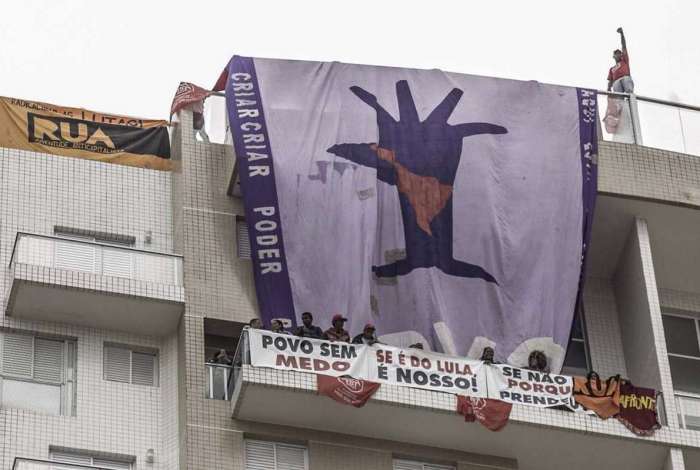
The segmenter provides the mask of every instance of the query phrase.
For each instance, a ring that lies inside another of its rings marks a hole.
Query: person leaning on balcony
[[[359,334],[353,338],[352,343],[355,344],[359,344],[372,345],[379,342],[378,341],[375,335],[376,330],[373,324],[368,323],[364,326],[363,333]]]
[[[528,365],[526,369],[541,372],[548,373],[550,372],[548,364],[547,358],[543,351],[537,350],[533,350],[530,354],[528,358]]]
[[[492,364],[496,363],[494,361],[495,351],[493,347],[487,346],[482,350],[482,354],[480,360],[487,364]]]
[[[214,356],[210,362],[216,364],[226,365],[231,366],[233,363],[233,358],[229,355],[225,349],[221,348]]]
[[[205,129],[205,122],[203,113],[204,111],[203,105],[205,100],[203,100],[192,103],[187,107],[192,111],[193,119],[193,128],[195,132],[195,138],[198,133],[202,139],[203,143],[210,143],[209,137]]]
[[[295,331],[296,336],[319,339],[325,339],[325,335],[320,327],[313,325],[313,315],[309,312],[304,312],[302,315],[302,325],[298,327]]]
[[[281,320],[277,319],[273,319],[271,323],[271,332],[279,334],[289,334],[286,330],[285,332],[284,326]]]
[[[348,318],[344,318],[341,314],[335,314],[332,318],[332,327],[325,331],[325,337],[331,341],[350,342],[350,336],[348,332],[344,329],[344,325]]]
[[[622,49],[616,49],[613,53],[613,57],[616,63],[614,66],[609,69],[607,90],[622,93],[634,93],[634,83],[631,77],[629,63],[629,59],[626,44],[626,39],[622,28],[621,27],[616,30],[620,34]]]

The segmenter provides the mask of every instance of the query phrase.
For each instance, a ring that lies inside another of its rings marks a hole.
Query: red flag
[[[640,436],[649,436],[653,434],[655,430],[661,428],[658,422],[657,409],[657,392],[653,389],[634,386],[631,382],[627,381],[620,385],[620,411],[617,416],[618,420],[634,433]]]
[[[512,408],[512,404],[497,400],[485,398],[476,398],[458,395],[457,408],[457,412],[465,416],[465,421],[472,422],[477,420],[488,429],[492,431],[499,431],[507,424],[510,414]]]
[[[334,377],[323,375],[317,375],[317,386],[318,394],[327,396],[341,403],[351,405],[358,408],[363,406],[376,391],[381,384],[345,376],[341,377]]]
[[[171,116],[176,113],[181,109],[190,104],[200,102],[209,96],[212,92],[204,89],[191,83],[185,82],[180,82],[178,89],[173,99],[171,106]]]
[[[215,91],[221,91],[225,90],[227,79],[228,81],[228,67],[226,67],[222,72],[216,82],[212,90]]]

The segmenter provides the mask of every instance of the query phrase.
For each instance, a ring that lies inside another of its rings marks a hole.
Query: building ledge
[[[128,248],[110,246],[96,243],[27,234],[18,234],[10,267],[11,277],[6,314],[11,317],[37,321],[48,321],[155,336],[167,335],[176,329],[184,309],[184,290],[181,280],[182,259],[178,256],[145,252]]]
[[[597,417],[550,409],[514,405],[509,422],[502,431],[493,433],[477,423],[466,423],[456,412],[456,396],[440,392],[384,384],[363,408],[358,409],[340,404],[326,397],[317,395],[315,374],[255,367],[243,364],[235,375],[232,397],[232,417],[237,420],[263,423],[411,443],[418,445],[489,455],[517,460],[521,468],[564,469],[560,461],[544,462],[533,461],[533,455],[551,455],[551,442],[557,442],[557,456],[567,455],[572,468],[591,464],[606,468],[660,469],[668,446],[677,446],[680,441],[688,446],[700,448],[700,432],[664,427],[650,437],[637,437],[615,419],[603,420]],[[534,432],[540,437],[534,440],[527,436]],[[612,464],[619,457],[619,463]]]

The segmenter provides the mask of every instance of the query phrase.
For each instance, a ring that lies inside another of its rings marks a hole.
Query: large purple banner
[[[543,84],[423,70],[235,57],[228,64],[227,103],[250,234],[258,299],[264,322],[283,317],[295,323],[303,311],[313,312],[317,324],[326,328],[335,312],[349,317],[348,330],[357,333],[366,322],[375,323],[381,341],[401,347],[417,342],[446,353],[479,357],[484,347],[494,347],[497,359],[521,366],[531,350],[544,350],[555,373],[562,365],[580,284],[595,197],[596,108],[595,91]]]

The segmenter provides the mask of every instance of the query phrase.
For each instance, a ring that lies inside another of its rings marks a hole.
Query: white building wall
[[[77,416],[50,416],[26,410],[0,408],[0,440],[0,468],[9,470],[15,457],[47,459],[50,446],[136,457],[136,469],[171,469],[176,467],[177,417],[175,411],[177,383],[176,338],[155,338],[46,322],[19,321],[5,316],[4,307],[0,317],[0,326],[73,338],[77,340]],[[52,235],[55,225],[136,237],[136,249],[170,252],[173,248],[171,198],[171,177],[170,173],[102,163],[93,161],[0,148],[0,288],[0,304],[4,306],[11,281],[8,268],[17,231]],[[159,349],[160,377],[158,388],[105,381],[102,377],[102,348],[105,341],[150,347]],[[145,463],[146,451],[154,448],[155,462],[151,466]],[[151,243],[144,242],[150,231]],[[168,445],[164,445],[164,436],[169,436]]]
[[[4,306],[10,281],[8,267],[17,231],[52,234],[54,225],[135,236],[137,249],[182,253],[185,257],[186,311],[178,332],[167,338],[146,337],[51,323],[22,322],[0,315],[0,327],[25,329],[78,339],[78,405],[76,417],[50,416],[23,410],[0,409],[1,469],[9,469],[15,456],[48,458],[49,445],[136,457],[137,469],[242,469],[243,438],[248,435],[263,437],[270,434],[269,428],[232,421],[230,403],[204,399],[204,364],[203,321],[205,317],[244,322],[256,314],[257,307],[249,262],[236,259],[235,216],[243,213],[241,201],[225,195],[232,156],[230,147],[194,143],[189,113],[183,113],[181,126],[175,132],[173,155],[180,168],[168,173],[0,148],[0,304]],[[633,268],[621,266],[615,279],[588,278],[584,295],[586,325],[593,368],[602,375],[630,374],[643,385],[651,385],[656,375],[665,394],[672,394],[668,365],[664,365],[658,300],[654,302],[656,288],[647,237],[634,247]],[[601,157],[601,190],[672,202],[687,197],[687,189],[698,185],[700,171],[682,171],[698,164],[690,158],[670,158],[669,153],[607,144],[601,147],[607,158]],[[368,439],[352,447],[340,445],[348,439],[338,437],[319,442],[317,433],[292,429],[286,437],[308,442],[314,468],[332,468],[341,457],[344,468],[390,469],[390,456],[412,449],[379,446]],[[160,353],[160,387],[145,387],[102,381],[102,343],[106,341],[157,347]],[[648,326],[655,349],[653,358],[646,357],[648,350],[634,345],[628,321],[641,310],[648,315]],[[661,289],[658,294],[661,305],[700,312],[700,295]],[[678,449],[669,449],[668,469],[683,470],[683,453]],[[668,170],[664,165],[643,165],[641,161],[667,161],[680,183],[674,186],[674,179],[657,174]],[[554,425],[574,418],[554,412],[541,425]],[[640,362],[657,365],[649,378],[639,371]],[[451,453],[448,457],[463,470],[473,467]],[[155,452],[155,464],[145,464],[145,452],[152,447]],[[427,449],[425,453],[441,460],[441,452]],[[145,244],[146,233],[151,232],[152,243]],[[625,269],[635,275],[622,275]]]

